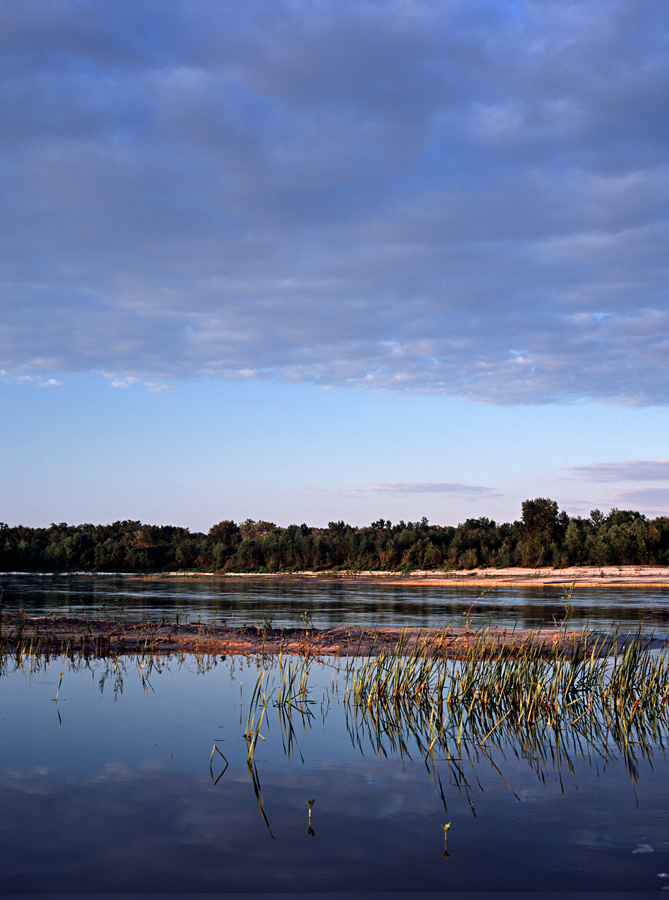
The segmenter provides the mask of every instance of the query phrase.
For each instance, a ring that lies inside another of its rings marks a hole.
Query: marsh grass
[[[311,661],[308,656],[286,659],[280,654],[278,668],[278,682],[275,672],[270,668],[260,667],[248,706],[245,731],[243,735],[247,746],[247,765],[259,811],[270,835],[274,837],[265,809],[261,786],[255,758],[257,745],[267,739],[259,732],[264,722],[269,736],[271,707],[277,709],[284,752],[289,759],[297,752],[304,763],[304,758],[298,744],[292,717],[298,714],[304,727],[310,725],[314,715],[310,707],[315,701],[311,698],[308,680]]]
[[[568,647],[557,648],[551,658],[544,658],[537,645],[528,645],[514,658],[501,650],[494,656],[483,656],[475,646],[463,660],[452,662],[416,653],[412,656],[383,655],[349,667],[346,698],[350,710],[346,721],[353,740],[360,746],[361,731],[377,754],[410,755],[410,743],[418,750],[443,798],[436,759],[445,760],[452,780],[469,794],[473,787],[464,776],[465,758],[470,772],[484,759],[497,768],[490,754],[512,746],[540,775],[550,768],[556,772],[573,771],[574,758],[606,760],[613,753],[621,754],[632,781],[636,784],[639,757],[650,757],[654,746],[663,749],[668,734],[669,656],[666,643],[658,650],[650,650],[651,639],[639,633],[622,637],[615,635],[593,643],[584,633]]]
[[[615,747],[624,755],[631,773],[635,771],[635,758],[649,742],[663,746],[669,724],[669,650],[666,643],[655,650],[653,638],[640,632],[597,637],[586,631],[570,634],[565,628],[572,610],[573,584],[563,595],[564,616],[550,632],[536,633],[510,647],[495,642],[494,632],[484,627],[472,631],[467,613],[467,645],[458,660],[445,659],[453,637],[446,627],[438,638],[417,642],[405,628],[393,650],[378,653],[373,645],[366,657],[359,654],[342,663],[344,678],[333,676],[331,689],[325,689],[320,707],[324,721],[334,696],[342,695],[352,738],[362,750],[363,738],[377,752],[409,753],[410,745],[424,756],[429,771],[437,757],[456,758],[463,748],[484,758],[488,750],[511,741],[540,768],[547,762],[546,752],[558,759],[571,753],[602,753],[602,747]],[[248,761],[254,764],[256,749],[270,734],[270,709],[278,709],[278,724],[286,754],[303,756],[297,740],[296,722],[310,728],[315,703],[308,685],[312,660],[307,647],[302,655],[262,658],[248,705],[244,731]],[[144,691],[154,691],[150,675],[160,664],[158,624],[148,621],[137,624],[141,651],[135,656]],[[48,630],[23,639],[24,613],[15,617],[15,648],[11,654],[18,666],[35,667],[39,658],[49,662]],[[52,654],[68,659],[72,667],[109,651],[109,647],[88,633],[84,647],[67,644]],[[122,691],[122,668],[119,651],[108,662],[99,683],[113,679],[115,697]],[[199,671],[215,663],[215,656],[206,654],[207,629],[199,622],[192,624],[201,635],[203,652],[195,655]],[[10,654],[0,633],[0,674],[6,671]],[[56,695],[58,700],[63,680],[63,668]]]
[[[401,641],[393,652],[353,662],[347,669],[347,694],[359,706],[368,708],[392,705],[407,706],[438,713],[440,717],[457,715],[463,724],[476,714],[500,718],[510,716],[519,723],[542,721],[575,723],[598,712],[611,723],[643,717],[648,720],[666,716],[666,701],[669,691],[669,660],[666,643],[659,651],[649,651],[652,639],[641,634],[593,639],[583,631],[567,645],[560,645],[547,657],[541,644],[530,641],[512,655],[502,646],[492,655],[484,634],[472,645],[462,660],[452,661],[424,653],[420,647],[407,656]]]
[[[543,642],[528,642],[516,656],[501,648],[491,655],[489,646],[473,646],[464,660],[448,661],[415,648],[409,653],[402,639],[394,652],[345,662],[324,688],[321,709],[324,720],[334,697],[342,701],[345,725],[352,745],[362,754],[404,760],[421,759],[448,815],[446,786],[465,796],[474,815],[482,787],[482,767],[495,773],[516,796],[504,773],[508,754],[524,759],[542,782],[554,776],[564,789],[563,778],[574,778],[580,762],[598,766],[618,757],[623,762],[635,790],[642,760],[651,761],[658,751],[664,755],[669,732],[669,653],[666,645],[651,650],[652,639],[639,633],[624,635],[615,634],[596,640],[585,633],[557,646],[547,659]],[[271,717],[278,716],[285,756],[305,759],[296,741],[295,716],[305,729],[313,727],[312,698],[309,683],[310,659],[293,658],[258,674],[247,717],[248,765],[260,811],[269,829],[259,782],[254,737],[261,724],[269,738]]]
[[[664,754],[669,735],[669,649],[666,643],[656,648],[652,635],[615,633],[597,638],[585,631],[568,639],[561,629],[547,656],[546,641],[538,637],[512,649],[491,643],[487,630],[479,630],[461,660],[442,659],[439,644],[414,644],[408,631],[402,633],[394,651],[334,661],[331,681],[325,684],[320,705],[323,724],[334,701],[343,709],[344,724],[351,742],[361,754],[422,761],[448,815],[446,793],[453,788],[466,797],[474,815],[483,784],[482,767],[493,772],[513,791],[504,773],[508,754],[525,760],[541,781],[574,777],[580,761],[596,766],[620,757],[635,788],[643,760],[651,761],[658,752]],[[231,658],[231,670],[256,669],[250,696],[240,682],[238,738],[245,742],[247,768],[259,812],[272,838],[258,770],[262,765],[261,745],[279,731],[285,757],[305,759],[297,737],[314,728],[316,703],[311,684],[314,661],[306,650],[304,654]],[[123,693],[123,679],[134,668],[146,692],[154,690],[150,677],[170,664],[166,658],[152,654],[150,639],[145,654],[101,660],[68,646],[62,655],[55,701],[68,690],[63,678],[66,665],[71,669],[91,668],[101,691],[111,682],[116,700]],[[23,645],[18,653],[0,653],[0,675],[7,674],[9,664],[31,675],[50,662],[42,648]],[[203,673],[218,663],[215,655],[181,654],[174,659]],[[228,760],[215,743],[209,761],[211,781],[216,786],[228,768]]]

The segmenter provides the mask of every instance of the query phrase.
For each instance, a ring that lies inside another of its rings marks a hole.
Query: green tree
[[[209,528],[208,536],[214,544],[221,544],[227,547],[233,546],[238,541],[240,534],[240,528],[233,520],[223,520]]]
[[[550,538],[554,538],[561,523],[559,515],[558,503],[547,498],[535,498],[537,499],[522,501],[522,519],[527,537],[532,538],[538,535],[546,536]]]
[[[240,524],[239,528],[243,539],[259,541],[271,532],[275,531],[277,527],[275,523],[262,520],[256,520],[248,519]]]

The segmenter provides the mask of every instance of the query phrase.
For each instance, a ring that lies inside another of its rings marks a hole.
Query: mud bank
[[[568,650],[583,634],[556,628],[542,630],[490,628],[476,630],[449,626],[442,629],[410,628],[373,629],[351,626],[323,630],[298,628],[264,628],[251,626],[236,628],[215,624],[158,624],[153,622],[96,620],[81,618],[32,617],[27,615],[5,613],[0,632],[0,647],[4,653],[73,654],[101,657],[134,654],[160,655],[182,653],[227,655],[298,654],[316,657],[333,656],[366,656],[400,652],[407,655],[416,652],[447,658],[460,658],[475,649],[482,657],[504,651],[511,656],[530,647],[546,657],[558,650]]]

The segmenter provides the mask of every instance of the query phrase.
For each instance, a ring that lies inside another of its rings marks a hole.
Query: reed
[[[472,646],[463,660],[454,662],[416,652],[403,657],[401,645],[391,653],[368,658],[359,665],[355,662],[347,670],[346,701],[377,716],[381,709],[386,717],[391,706],[403,714],[420,714],[429,722],[444,724],[454,718],[459,722],[458,732],[461,736],[467,728],[484,719],[486,730],[480,733],[485,739],[505,722],[521,725],[583,725],[584,719],[606,721],[615,734],[625,735],[636,722],[667,724],[666,700],[669,693],[669,659],[666,645],[658,652],[649,652],[649,639],[639,633],[609,640],[607,647],[595,644],[584,634],[569,647],[558,649],[547,659],[538,645],[530,643],[515,658],[500,649],[495,656],[486,655],[482,637]]]
[[[265,718],[272,693],[266,681],[268,674],[267,670],[261,669],[258,675],[251,698],[248,711],[244,737],[247,743],[247,759],[252,762],[258,741],[266,740],[260,733],[260,729]]]

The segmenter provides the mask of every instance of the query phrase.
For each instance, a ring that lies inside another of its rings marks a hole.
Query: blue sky
[[[33,525],[132,518],[205,530],[221,518],[256,518],[323,525],[334,518],[362,525],[381,517],[455,524],[472,515],[513,521],[523,499],[549,495],[572,515],[615,506],[669,514],[669,301],[669,8],[663,0],[365,2],[361,0],[198,2],[0,0],[0,400],[3,424],[0,521]]]

